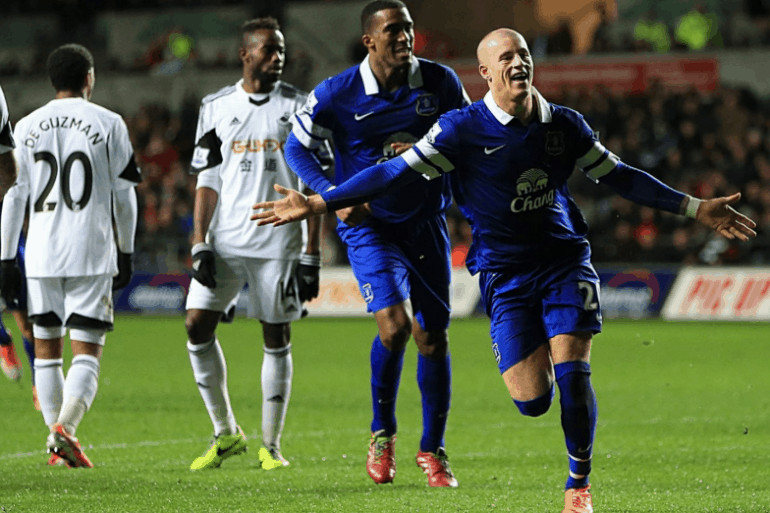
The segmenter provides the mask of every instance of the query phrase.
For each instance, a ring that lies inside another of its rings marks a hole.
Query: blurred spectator
[[[605,4],[601,2],[597,2],[596,6],[596,10],[599,16],[599,22],[594,32],[591,51],[596,53],[609,52],[615,49],[612,36],[612,23],[609,17]]]
[[[667,90],[654,84],[644,95],[624,96],[598,89],[565,91],[563,97],[550,100],[581,110],[593,128],[602,134],[608,148],[629,163],[647,168],[652,174],[686,192],[703,197],[729,194],[726,183],[740,186],[743,193],[740,208],[765,227],[770,220],[770,125],[764,113],[770,110],[770,101],[761,101],[746,91],[724,88],[715,93]],[[127,121],[145,179],[138,189],[142,213],[139,227],[137,269],[152,272],[182,272],[189,267],[189,243],[195,182],[186,172],[190,160],[197,99],[188,97],[178,114],[158,105],[144,105]],[[596,185],[579,173],[575,173],[568,184],[589,222],[594,261],[598,263],[620,262],[712,265],[724,263],[770,264],[770,237],[760,228],[757,240],[742,245],[713,237],[705,228],[676,216],[639,207],[612,193],[609,188]],[[463,267],[471,241],[469,225],[454,207],[447,213],[453,266]],[[346,265],[346,253],[334,230],[335,218],[327,215],[322,234],[322,252],[325,265]]]
[[[654,10],[650,10],[646,15],[639,19],[634,27],[635,50],[640,51],[654,51],[660,53],[664,53],[670,50],[671,44],[668,27],[664,21],[658,20]]]
[[[551,32],[548,37],[546,51],[549,56],[557,55],[570,54],[573,50],[573,37],[571,31],[570,23],[568,19],[561,19],[558,23],[556,29]]]
[[[697,3],[693,9],[689,11],[680,18],[675,30],[675,40],[682,45],[691,50],[700,50],[710,46],[715,46],[719,47],[723,46],[719,25],[717,17],[714,13],[708,11],[703,4]]]

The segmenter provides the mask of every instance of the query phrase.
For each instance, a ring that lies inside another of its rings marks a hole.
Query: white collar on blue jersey
[[[264,101],[267,98],[276,90],[279,81],[276,82],[271,90],[267,93],[250,93],[246,92],[243,86],[244,80],[245,79],[241,78],[236,85],[237,90],[243,94],[249,97],[258,102]]]
[[[367,55],[359,67],[365,90],[365,94],[370,95],[378,94],[380,89],[377,80],[374,75],[369,63],[369,56]],[[408,82],[411,89],[417,88],[423,86],[423,80],[418,59],[414,56],[412,56],[408,78]]]
[[[488,91],[483,98],[484,103],[497,120],[503,125],[507,125],[515,117],[506,112],[497,105],[492,97],[491,91]],[[542,123],[550,123],[552,120],[552,115],[549,104],[535,88],[533,88],[532,93],[537,105],[539,112],[539,118]]]

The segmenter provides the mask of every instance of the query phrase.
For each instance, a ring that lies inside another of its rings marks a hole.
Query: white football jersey
[[[277,259],[297,259],[302,247],[302,224],[292,223],[279,227],[258,225],[249,219],[253,203],[283,198],[272,187],[276,183],[289,188],[300,190],[305,187],[285,162],[283,148],[292,127],[290,117],[305,104],[306,94],[280,80],[269,94],[250,94],[244,91],[241,80],[234,85],[226,87],[202,100],[196,136],[196,145],[191,165],[191,172],[198,174],[198,187],[209,187],[219,192],[219,201],[208,230],[207,239],[219,255]]]
[[[11,124],[9,118],[9,112],[2,88],[0,86],[0,154],[10,152],[15,146],[13,137]]]
[[[135,186],[141,179],[135,163],[126,125],[118,114],[80,98],[54,99],[19,121],[15,131],[16,146],[15,153],[19,169],[17,183],[10,192],[21,198],[28,198],[29,221],[25,255],[27,276],[34,278],[88,276],[117,273],[117,251],[113,233],[112,208],[112,191]]]

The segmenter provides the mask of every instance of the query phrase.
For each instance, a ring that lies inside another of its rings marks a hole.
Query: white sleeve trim
[[[113,191],[114,207],[114,214],[118,248],[121,253],[133,253],[135,245],[135,237],[138,220],[138,206],[136,194],[134,188],[124,189]]]
[[[197,174],[197,178],[196,189],[205,187],[215,190],[218,194],[221,192],[222,182],[219,172],[220,166],[215,166],[217,167],[207,169]]]
[[[5,196],[2,205],[2,218],[0,221],[0,259],[7,260],[15,258],[17,254],[20,235],[23,227],[27,199],[27,195],[17,185],[12,187]]]
[[[293,122],[292,132],[302,144],[304,146],[309,149],[317,149],[326,139],[331,139],[333,134],[331,130],[314,123],[310,115],[303,111],[300,111],[294,115],[292,122]]]
[[[420,173],[428,179],[432,179],[449,172],[454,169],[454,165],[432,145],[423,139],[401,156],[411,168]]]

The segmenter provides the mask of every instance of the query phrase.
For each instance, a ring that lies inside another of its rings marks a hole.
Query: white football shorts
[[[40,315],[50,312],[54,312],[65,325],[72,314],[113,324],[112,275],[98,275],[96,276],[37,278],[27,278],[28,294],[28,316]]]
[[[192,279],[186,302],[186,310],[197,309],[227,312],[234,307],[244,284],[248,284],[248,316],[272,324],[279,324],[298,320],[301,315],[302,305],[300,301],[295,275],[297,260],[283,260],[237,257],[223,257],[215,255],[216,276],[216,287],[211,289]]]

